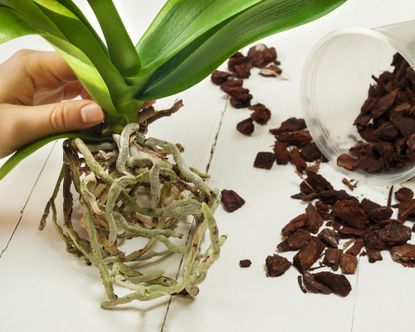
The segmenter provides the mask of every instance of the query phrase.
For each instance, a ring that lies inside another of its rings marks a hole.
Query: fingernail
[[[101,123],[104,119],[104,114],[102,110],[98,105],[94,103],[90,103],[82,108],[81,111],[81,115],[82,121],[86,124],[96,124]]]

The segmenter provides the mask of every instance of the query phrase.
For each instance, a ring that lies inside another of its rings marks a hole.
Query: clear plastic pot
[[[358,28],[349,28],[336,31],[323,38],[314,48],[308,58],[303,71],[301,90],[302,105],[306,122],[312,136],[317,145],[332,165],[342,172],[361,182],[376,185],[389,185],[403,182],[415,176],[415,163],[401,170],[378,174],[369,174],[363,171],[350,172],[336,166],[336,160],[339,155],[348,151],[360,137],[353,123],[367,97],[369,86],[373,82],[372,75],[379,75],[384,71],[390,69],[393,55],[398,51],[415,69],[415,20],[374,29]]]

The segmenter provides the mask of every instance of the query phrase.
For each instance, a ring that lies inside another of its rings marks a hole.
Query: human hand
[[[78,80],[73,72],[60,55],[55,52],[46,52],[27,50],[20,50],[0,66],[0,159],[12,153],[20,147],[26,144],[46,136],[59,133],[90,128],[104,121],[104,114],[101,108],[91,100],[89,95]],[[70,100],[79,96],[84,100]]]

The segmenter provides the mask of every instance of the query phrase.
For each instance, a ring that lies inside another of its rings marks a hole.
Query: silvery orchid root
[[[64,142],[64,164],[52,198],[49,202],[40,225],[43,230],[50,208],[53,213],[53,220],[70,253],[82,258],[99,269],[108,299],[101,304],[107,308],[137,300],[149,300],[165,295],[185,292],[191,296],[197,296],[198,286],[205,278],[208,270],[219,256],[220,248],[225,240],[225,236],[220,236],[213,213],[218,204],[218,192],[210,188],[205,181],[208,177],[189,167],[184,163],[179,146],[154,138],[148,138],[141,132],[139,124],[128,124],[119,135],[113,135],[113,142],[89,144],[78,138]],[[159,259],[169,255],[184,255],[178,280],[167,277],[162,268],[164,261]],[[55,200],[62,182],[64,199],[63,210],[64,221],[62,225],[57,220]],[[77,193],[82,210],[81,228],[76,224],[80,222],[72,217],[73,206],[78,197],[73,196],[71,188]],[[115,292],[117,286],[131,290],[130,294],[118,298]],[[147,262],[154,262],[154,271],[141,272],[141,267]],[[122,249],[128,242],[141,243],[141,246],[128,251]],[[209,245],[202,251],[202,242],[206,235]],[[177,241],[185,236],[188,241]]]

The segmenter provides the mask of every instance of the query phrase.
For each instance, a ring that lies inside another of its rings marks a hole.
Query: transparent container
[[[378,174],[370,174],[359,170],[351,172],[336,166],[336,160],[339,155],[348,151],[360,137],[353,123],[368,95],[369,86],[373,83],[372,75],[377,76],[386,70],[391,69],[392,56],[398,52],[404,57],[411,66],[415,69],[415,20],[373,29],[361,28],[349,28],[336,31],[323,38],[314,48],[308,58],[304,68],[301,86],[301,98],[304,115],[307,125],[314,140],[331,165],[352,178],[364,183],[375,185],[388,185],[400,183],[415,177],[415,163],[401,170]]]

